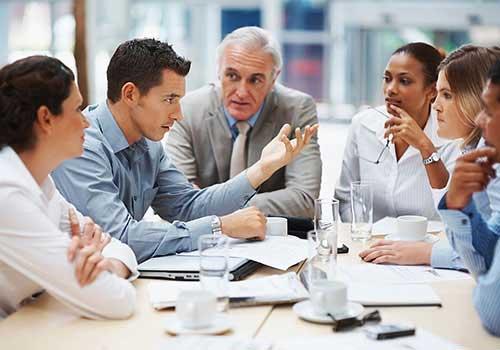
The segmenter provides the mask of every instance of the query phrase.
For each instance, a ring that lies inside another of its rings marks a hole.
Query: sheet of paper
[[[336,349],[351,350],[427,350],[431,349],[450,350],[460,350],[464,348],[445,339],[434,335],[420,328],[416,330],[416,335],[380,341],[370,339],[359,329],[351,332],[339,333],[329,336],[301,337],[293,337],[276,341],[272,349],[275,350],[301,350],[305,349],[326,350]]]
[[[348,300],[360,303],[365,306],[379,306],[402,305],[437,305],[442,303],[440,299],[431,286],[424,284],[375,284],[353,283],[348,286]]]
[[[229,282],[229,294],[230,298],[254,298],[256,303],[275,301],[297,300],[301,300],[308,297],[308,293],[295,272],[246,280]],[[200,282],[160,281],[153,281],[148,285],[151,305],[156,308],[165,308],[175,306],[175,302],[179,293],[184,290],[197,289],[201,288]]]
[[[174,349],[179,350],[269,350],[273,349],[271,341],[247,338],[243,338],[232,336],[221,337],[219,336],[183,336],[181,337],[170,338],[161,342],[155,349],[158,350]]]
[[[373,224],[372,231],[373,235],[382,235],[393,234],[397,233],[397,229],[396,218],[392,217],[384,217],[378,221]],[[436,221],[430,220],[428,222],[427,233],[438,233],[445,230],[444,224],[440,221]]]
[[[346,350],[426,350],[430,349],[451,350],[463,350],[464,348],[419,328],[416,331],[416,335],[380,341],[369,339],[365,335],[360,329],[349,332],[337,333],[326,336],[307,336],[299,337],[293,336],[285,338],[269,340],[267,339],[255,339],[232,336],[226,336],[224,337],[216,336],[179,337],[167,339],[161,342],[155,349],[160,350],[166,349],[187,350],[300,350],[308,349],[323,350],[341,349]]]
[[[467,273],[461,272],[453,270],[435,269],[428,266],[410,266],[388,265],[380,265],[368,263],[362,263],[360,264],[341,264],[337,265],[337,270],[338,278],[349,284],[354,283],[379,284],[379,283],[390,284],[428,283],[433,282],[471,279],[471,276]]]
[[[253,241],[230,239],[229,246],[229,256],[236,257],[246,258],[280,270],[286,270],[290,267],[304,260],[308,257],[308,240],[300,239],[294,236],[268,236],[264,241]],[[207,253],[216,257],[221,254],[221,250],[217,248],[213,248]],[[184,255],[199,255],[198,251],[182,253]]]

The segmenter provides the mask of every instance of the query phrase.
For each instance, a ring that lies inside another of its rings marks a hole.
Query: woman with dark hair
[[[373,184],[373,220],[376,221],[386,216],[395,217],[408,214],[425,216],[430,219],[438,218],[433,199],[431,188],[444,188],[448,181],[448,171],[452,168],[459,153],[458,145],[440,138],[437,134],[437,120],[431,109],[431,105],[436,97],[437,70],[442,58],[438,50],[428,44],[420,43],[410,43],[396,50],[389,59],[383,77],[383,91],[385,98],[385,106],[368,109],[354,116],[347,141],[340,178],[335,193],[340,202],[340,214],[343,221],[351,222],[350,193],[350,184],[354,181],[367,181]]]
[[[482,108],[481,94],[486,84],[488,72],[493,65],[500,57],[500,48],[496,47],[489,48],[472,45],[465,45],[450,53],[440,64],[437,85],[437,96],[432,108],[437,112],[438,127],[437,132],[442,138],[459,140],[463,154],[477,147],[481,136],[480,129],[475,120]],[[372,261],[376,263],[411,264],[426,264],[435,267],[463,269],[463,265],[457,254],[453,251],[447,241],[441,241],[434,244],[426,242],[410,242],[382,240],[374,244],[368,249],[359,254],[366,261]],[[499,207],[500,201],[499,194],[495,191],[488,191],[489,201],[493,209]],[[436,201],[440,200],[445,191],[435,191]],[[489,188],[498,188],[498,179],[490,182]]]
[[[97,225],[81,216],[57,191],[49,175],[62,161],[82,154],[85,130],[89,125],[80,110],[82,99],[70,69],[57,59],[44,56],[33,56],[19,60],[0,69],[0,285],[0,319],[14,312],[26,301],[45,290],[79,315],[90,318],[126,318],[132,314],[135,303],[135,290],[127,279],[137,278],[137,264],[134,254],[129,247],[103,233]]]

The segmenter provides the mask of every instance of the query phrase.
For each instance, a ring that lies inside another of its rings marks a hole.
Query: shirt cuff
[[[450,239],[450,233],[453,233],[454,236],[461,239],[471,236],[471,222],[469,216],[465,213],[459,210],[445,209],[440,209],[439,213],[447,229],[448,239]],[[471,241],[471,238],[468,240]]]
[[[112,238],[110,242],[105,246],[102,252],[102,255],[107,258],[114,258],[120,260],[130,271],[130,275],[128,278],[129,281],[132,281],[138,278],[139,274],[137,267],[137,261],[135,255],[129,246],[125,244],[114,238]]]
[[[446,187],[442,189],[433,189],[431,190],[435,208],[439,208],[440,205],[447,192],[448,188]]]
[[[249,201],[257,192],[257,190],[253,188],[247,176],[246,171],[244,171],[230,180],[236,188],[238,188],[242,196],[242,201],[240,207],[244,207]]]
[[[465,270],[465,266],[463,264],[460,258],[447,241],[439,241],[432,246],[431,257],[431,266],[435,268],[441,268],[461,270]]]
[[[193,220],[185,223],[186,228],[190,231],[191,246],[189,251],[198,250],[198,241],[201,236],[207,234],[212,234],[212,229],[211,224],[212,216],[208,216]]]

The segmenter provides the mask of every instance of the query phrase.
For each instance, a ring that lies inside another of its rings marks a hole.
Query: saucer
[[[431,234],[427,233],[422,240],[411,240],[403,239],[396,234],[394,233],[390,234],[389,234],[384,238],[387,240],[399,241],[402,240],[409,241],[407,242],[414,241],[414,242],[423,241],[429,243],[434,243],[438,241],[439,241],[439,237],[433,234]]]
[[[310,322],[325,324],[332,324],[333,320],[327,315],[320,315],[316,313],[313,308],[312,303],[309,299],[304,301],[300,302],[293,305],[293,310],[300,318]],[[352,302],[348,302],[346,311],[340,314],[334,314],[335,318],[341,319],[360,316],[363,312],[364,308],[361,304]]]
[[[174,314],[168,317],[164,321],[164,327],[166,331],[170,334],[175,335],[184,335],[188,334],[195,335],[211,335],[222,334],[232,329],[230,316],[226,315],[227,314],[217,313],[214,322],[211,326],[204,328],[195,329],[187,328],[183,327],[178,317]]]

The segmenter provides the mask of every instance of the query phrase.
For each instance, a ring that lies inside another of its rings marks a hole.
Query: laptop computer
[[[187,281],[194,281],[199,280],[199,256],[177,255],[166,256],[153,258],[141,263],[138,267],[141,278],[154,278]],[[255,271],[261,264],[244,258],[228,257],[229,271],[229,280],[233,281],[240,280],[244,278]]]

